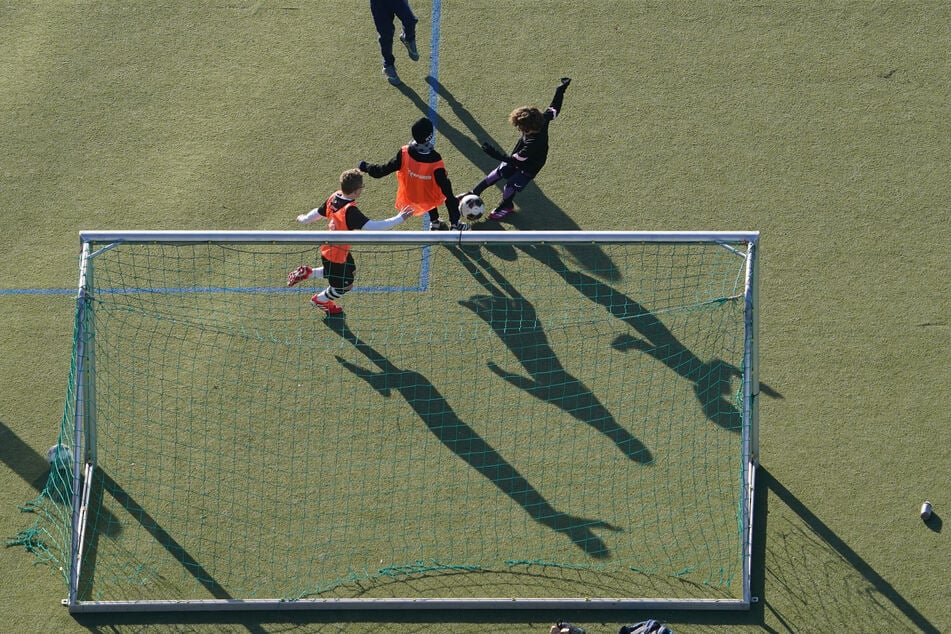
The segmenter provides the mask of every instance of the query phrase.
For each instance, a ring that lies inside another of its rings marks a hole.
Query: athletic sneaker
[[[405,32],[400,34],[400,41],[406,46],[408,54],[411,60],[415,61],[419,61],[419,56],[415,40],[407,40]]]
[[[504,218],[508,215],[514,212],[514,207],[505,207],[499,206],[494,209],[489,215],[489,219],[494,220],[500,220]]]
[[[394,65],[387,65],[383,67],[382,72],[384,76],[391,85],[398,86],[402,84],[402,82],[398,76]]]
[[[466,223],[460,222],[452,224],[451,229],[457,231],[466,231],[470,229],[470,225]]]
[[[287,275],[287,286],[292,287],[298,283],[309,278],[313,274],[313,269],[307,265],[302,265]]]
[[[443,220],[439,219],[440,220],[432,221],[430,222],[429,227],[430,231],[445,231],[449,229],[449,225]]]
[[[312,305],[324,311],[328,315],[334,315],[342,313],[343,309],[341,308],[332,301],[322,301],[318,299],[319,294],[312,296],[311,301]]]

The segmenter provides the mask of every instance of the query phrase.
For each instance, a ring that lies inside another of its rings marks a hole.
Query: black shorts
[[[346,261],[342,263],[336,263],[322,257],[322,263],[324,270],[324,277],[332,288],[339,289],[344,289],[354,283],[356,266],[351,253],[348,253]]]

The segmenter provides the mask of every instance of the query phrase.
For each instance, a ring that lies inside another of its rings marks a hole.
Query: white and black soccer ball
[[[58,444],[49,448],[47,452],[47,460],[52,470],[70,470],[72,465],[72,452],[68,446],[62,444]]]
[[[459,209],[460,213],[465,220],[472,222],[476,221],[482,218],[485,212],[485,206],[483,201],[478,195],[472,194],[465,194],[459,202]]]

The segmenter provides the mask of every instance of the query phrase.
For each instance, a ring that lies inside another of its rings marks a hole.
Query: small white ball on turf
[[[472,194],[468,194],[463,196],[459,203],[459,209],[462,216],[469,221],[477,221],[485,214],[485,206],[483,201],[478,195]]]
[[[47,452],[47,460],[52,469],[62,469],[67,470],[71,468],[72,464],[72,453],[70,448],[62,444],[58,444],[49,448]]]

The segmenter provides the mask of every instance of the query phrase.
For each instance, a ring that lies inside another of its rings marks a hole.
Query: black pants
[[[415,40],[416,36],[415,29],[418,20],[410,8],[408,0],[370,0],[370,7],[376,29],[379,35],[378,39],[384,67],[394,65],[395,60],[393,52],[393,42],[395,31],[394,18],[399,18],[407,40]]]

